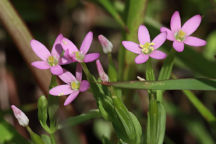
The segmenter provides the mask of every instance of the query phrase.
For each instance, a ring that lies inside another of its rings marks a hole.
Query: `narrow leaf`
[[[64,127],[74,126],[78,124],[82,123],[91,119],[101,117],[101,115],[98,109],[94,110],[90,110],[89,112],[85,113],[82,114],[77,116],[71,117],[62,122],[58,127],[60,129]]]
[[[172,80],[154,81],[134,81],[124,82],[108,83],[111,85],[115,87],[133,89],[139,89],[158,90],[216,90],[216,79],[196,78],[198,79],[180,79]]]

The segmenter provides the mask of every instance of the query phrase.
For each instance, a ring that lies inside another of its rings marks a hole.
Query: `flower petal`
[[[31,46],[36,55],[42,59],[42,60],[46,61],[49,56],[51,55],[49,51],[43,44],[38,41],[33,39],[30,43],[31,43]]]
[[[61,34],[59,34],[55,41],[53,45],[52,51],[51,52],[52,56],[54,56],[58,59],[59,59],[61,54],[62,54],[63,50],[61,43],[62,38],[63,40],[63,35]]]
[[[60,79],[66,83],[69,83],[73,81],[77,81],[73,74],[71,72],[64,70],[64,72],[60,75],[59,76]]]
[[[86,63],[91,62],[99,58],[100,54],[98,53],[93,53],[85,55],[84,62]]]
[[[166,32],[167,34],[167,39],[171,41],[175,40],[174,39],[174,35],[173,32],[169,29],[165,27],[161,27],[160,30],[162,32]]]
[[[149,56],[147,55],[142,54],[138,55],[135,59],[135,62],[138,64],[145,63],[149,58]]]
[[[51,69],[50,69],[52,74],[55,75],[59,75],[63,73],[63,70],[61,66],[59,65],[55,65],[57,66],[52,66]]]
[[[78,51],[77,47],[73,44],[73,42],[68,39],[64,37],[63,39],[62,37],[61,44],[62,46],[65,51],[67,51],[68,49],[69,53],[70,53]]]
[[[80,89],[79,87],[80,92],[83,92],[89,89],[90,85],[88,81],[87,80],[83,80],[82,82],[81,80]]]
[[[61,57],[59,60],[59,65],[63,65],[68,64],[75,62],[76,61],[71,58]]]
[[[192,46],[199,47],[197,46],[202,46],[206,45],[206,41],[196,37],[190,36],[188,36],[184,41],[185,44]]]
[[[64,103],[64,107],[65,106],[69,104],[78,96],[79,92],[80,91],[75,90],[77,91],[73,91],[67,98]]]
[[[37,68],[40,69],[49,69],[50,67],[50,66],[47,62],[43,61],[34,61],[36,62],[32,62],[32,65]]]
[[[166,58],[166,53],[163,52],[158,50],[154,50],[149,56],[155,59],[162,59]]]
[[[80,52],[85,55],[88,51],[91,45],[93,38],[93,33],[92,32],[88,32],[84,39],[80,48]]]
[[[150,37],[148,29],[143,25],[140,25],[138,31],[138,39],[140,44],[145,44],[146,42],[150,42]]]
[[[188,37],[189,34],[190,36],[195,30],[196,32],[196,30],[199,26],[201,22],[201,16],[200,15],[196,15],[190,18],[190,19],[186,21],[182,27],[182,31],[184,31]]]
[[[174,49],[178,52],[182,52],[184,49],[184,43],[183,42],[175,41],[174,40],[173,45]]]
[[[123,41],[122,44],[126,49],[134,53],[139,54],[141,53],[141,48],[138,47],[140,46],[136,43],[129,41]]]
[[[171,30],[175,32],[179,30],[181,27],[181,20],[180,15],[178,11],[175,11],[172,16],[171,19],[170,26]]]
[[[83,80],[82,79],[82,68],[80,64],[81,63],[77,63],[76,70],[76,79],[79,81]]]
[[[167,32],[164,32],[159,34],[153,39],[152,43],[154,43],[154,47],[153,45],[154,49],[157,49],[165,42],[167,34],[165,33]]]
[[[61,96],[71,94],[73,91],[70,86],[71,85],[64,84],[66,85],[60,85],[55,87],[51,89],[50,88],[49,94],[56,96]]]

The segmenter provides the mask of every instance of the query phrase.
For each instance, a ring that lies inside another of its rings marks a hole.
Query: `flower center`
[[[145,54],[150,54],[154,49],[154,47],[152,47],[156,44],[152,43],[146,42],[144,45],[140,44],[140,48],[142,49],[142,53]]]
[[[83,53],[82,55],[78,50],[76,53],[75,51],[75,56],[76,60],[81,61],[83,61],[84,57]]]
[[[179,31],[175,33],[175,36],[176,40],[181,42],[184,41],[186,34],[184,31],[180,30]]]
[[[47,60],[49,65],[52,66],[54,66],[58,64],[58,60],[53,56],[49,56]]]
[[[74,90],[78,90],[80,87],[80,82],[76,81],[72,81],[74,82],[71,82],[71,89]]]

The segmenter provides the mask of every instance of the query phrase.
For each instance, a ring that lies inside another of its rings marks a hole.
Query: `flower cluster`
[[[149,32],[148,32],[147,28],[143,25],[140,26],[138,30],[138,36],[139,44],[129,41],[123,41],[122,43],[125,48],[130,51],[139,55],[135,58],[135,62],[138,64],[145,63],[149,58],[150,57],[156,59],[162,59],[166,58],[166,54],[164,52],[157,50],[165,41],[167,39],[171,41],[173,41],[173,45],[174,49],[178,52],[182,52],[184,49],[184,44],[186,44],[192,46],[202,46],[206,45],[206,41],[198,38],[197,37],[189,36],[197,29],[201,22],[201,17],[200,15],[196,15],[191,18],[181,27],[181,19],[178,11],[175,11],[171,18],[170,26],[171,30],[165,27],[161,27],[160,31],[162,32],[151,41],[150,40]]]
[[[103,82],[110,81],[106,73],[105,73],[99,60],[97,60],[100,56],[99,53],[93,53],[87,54],[91,45],[93,38],[93,32],[88,32],[83,41],[79,50],[73,42],[66,38],[61,34],[59,34],[54,43],[51,53],[49,51],[43,44],[36,40],[31,40],[31,46],[36,55],[41,58],[41,61],[37,61],[32,63],[33,66],[40,69],[49,69],[53,75],[56,75],[66,84],[57,86],[53,88],[49,91],[50,94],[56,96],[69,95],[64,104],[65,105],[69,104],[77,97],[79,93],[88,90],[89,86],[90,86],[88,81],[82,79],[82,68],[80,63],[86,63],[96,61],[97,69],[100,77]],[[203,40],[192,36],[189,36],[197,29],[200,24],[201,20],[201,15],[196,15],[191,18],[181,27],[181,21],[180,16],[178,10],[172,15],[170,25],[170,29],[163,27],[161,29],[161,33],[159,34],[151,41],[149,32],[147,28],[143,25],[139,26],[138,33],[138,44],[134,42],[130,41],[123,41],[122,43],[125,48],[130,51],[139,55],[134,59],[137,64],[145,63],[150,57],[158,60],[166,58],[166,55],[167,54],[157,49],[167,40],[173,41],[173,45],[174,49],[178,52],[182,52],[184,49],[184,44],[192,46],[204,46],[207,42]],[[98,39],[102,46],[104,53],[111,53],[113,46],[111,42],[106,38],[102,35],[98,35]],[[73,62],[77,62],[76,77],[68,71],[64,70],[61,66]]]
[[[89,32],[85,37],[83,41],[79,50],[78,49],[74,44],[73,42],[66,38],[61,34],[59,34],[55,41],[50,54],[49,50],[43,45],[43,44],[36,40],[31,40],[31,46],[36,55],[42,60],[33,62],[32,63],[33,66],[39,69],[50,69],[50,70],[53,75],[57,75],[65,84],[57,86],[51,89],[50,89],[49,93],[52,95],[57,96],[69,95],[65,101],[64,105],[68,105],[69,104],[77,97],[79,93],[88,90],[89,86],[90,86],[88,81],[86,80],[82,80],[82,68],[80,64],[81,63],[85,63],[92,62],[98,59],[100,55],[98,54],[100,53],[93,53],[87,54],[88,51],[91,45],[93,38],[93,33]],[[76,69],[76,78],[73,74],[66,70],[61,67],[61,65],[72,63],[73,62],[78,62]],[[96,66],[101,68],[99,69],[98,70],[100,76],[103,81],[105,77],[106,76],[104,72],[105,71],[100,71],[103,69],[100,63],[97,60]],[[103,44],[106,43],[111,43],[104,36],[100,36],[99,40],[103,41],[102,45],[104,48]],[[111,48],[108,46],[107,51],[110,51]],[[108,79],[108,76],[105,78]]]

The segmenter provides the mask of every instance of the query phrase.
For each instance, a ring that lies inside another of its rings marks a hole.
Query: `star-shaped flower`
[[[135,62],[138,64],[145,63],[149,58],[150,57],[156,59],[163,59],[167,56],[166,55],[164,52],[157,50],[165,41],[166,39],[166,32],[161,33],[155,37],[152,41],[150,41],[150,37],[148,29],[143,25],[141,25],[138,30],[138,36],[139,44],[135,43],[136,42],[127,41],[123,41],[122,43],[125,48],[130,51],[134,53],[139,54],[135,59]]]
[[[201,22],[201,17],[200,15],[196,15],[192,17],[184,23],[184,24],[181,28],[181,20],[180,15],[178,11],[175,11],[171,18],[170,25],[171,30],[165,27],[161,27],[161,32],[167,32],[167,39],[171,41],[173,41],[173,45],[174,49],[178,52],[182,52],[184,49],[184,44],[197,47],[206,45],[206,41],[196,37],[192,36],[190,36],[192,33],[196,31],[196,30],[199,26]]]
[[[77,97],[80,92],[82,92],[86,91],[89,87],[90,86],[88,81],[86,80],[82,80],[82,69],[80,64],[78,62],[76,69],[76,77],[68,71],[65,71],[63,74],[59,75],[59,77],[62,81],[66,83],[67,84],[57,86],[51,89],[49,92],[52,95],[57,96],[70,95],[67,98],[64,103],[65,106],[69,104]]]
[[[43,45],[43,44],[36,40],[35,39],[31,40],[31,46],[36,55],[41,58],[42,61],[38,61],[32,62],[32,65],[37,68],[40,69],[50,69],[51,73],[55,75],[58,75],[63,73],[63,70],[61,66],[59,65],[67,64],[71,62],[71,61],[66,59],[66,58],[61,57],[61,52],[62,54],[63,49],[61,46],[60,42],[63,37],[63,35],[61,34],[59,34],[54,43],[53,47],[50,54],[49,50]]]
[[[72,60],[79,62],[84,62],[86,63],[91,62],[99,58],[99,53],[95,53],[87,54],[88,51],[91,45],[93,38],[93,34],[92,32],[88,32],[88,33],[85,37],[80,48],[80,50],[78,50],[78,49],[73,43],[73,42],[66,38],[63,38],[61,42],[62,46],[65,51],[65,57],[70,58]]]

